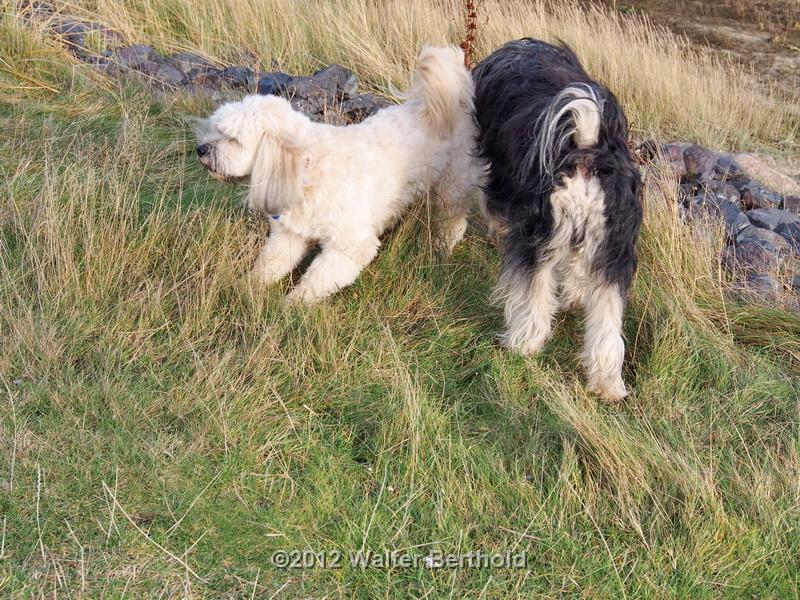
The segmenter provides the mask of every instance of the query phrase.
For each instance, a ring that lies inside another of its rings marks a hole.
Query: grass
[[[444,261],[430,249],[430,213],[422,201],[387,238],[379,256],[353,287],[312,310],[283,304],[284,285],[265,293],[252,291],[245,277],[267,226],[242,212],[237,190],[207,179],[193,160],[188,115],[205,114],[212,106],[188,97],[156,101],[141,84],[106,81],[6,15],[0,21],[0,122],[6,135],[0,149],[0,396],[0,595],[7,597],[483,597],[786,597],[800,594],[796,558],[800,549],[798,523],[800,318],[785,311],[729,301],[718,259],[720,240],[679,223],[667,176],[649,175],[640,268],[626,316],[628,401],[612,408],[585,394],[577,357],[582,326],[576,315],[565,315],[544,354],[527,360],[498,350],[492,337],[501,325],[501,311],[486,304],[498,272],[498,255],[476,222],[452,258]],[[353,66],[373,90],[403,84],[418,44],[457,39],[456,7],[419,0],[379,5],[361,0],[296,3],[203,0],[191,6],[167,0],[113,1],[70,6],[100,15],[132,40],[150,39],[161,49],[200,49],[221,60],[248,49],[264,64],[274,57],[298,72],[335,60]],[[714,85],[741,83],[745,75],[718,66],[641,22],[625,23],[561,6],[486,4],[482,51],[521,33],[565,38],[620,95],[641,131],[723,145],[796,150],[797,114],[768,91],[735,84],[730,94],[711,94]],[[358,551],[527,553],[527,569],[276,569],[270,557],[275,550]]]

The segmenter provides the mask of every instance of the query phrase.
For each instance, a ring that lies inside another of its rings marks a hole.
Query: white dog
[[[425,48],[418,57],[414,80],[403,104],[386,108],[361,123],[345,127],[316,123],[293,109],[287,100],[274,96],[252,96],[222,106],[207,120],[208,132],[200,135],[197,151],[201,162],[215,177],[226,181],[249,178],[247,207],[272,217],[270,234],[253,268],[253,278],[266,284],[278,281],[298,265],[313,243],[320,243],[321,251],[288,297],[292,300],[318,301],[353,283],[364,267],[374,259],[380,245],[379,236],[400,216],[417,194],[433,191],[442,199],[446,214],[440,246],[448,252],[464,235],[470,195],[481,175],[473,157],[474,127],[472,117],[473,85],[459,48]]]

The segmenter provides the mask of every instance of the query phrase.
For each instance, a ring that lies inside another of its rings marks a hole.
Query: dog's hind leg
[[[582,360],[587,371],[589,390],[611,401],[618,401],[625,397],[627,393],[622,377],[622,367],[624,356],[624,344],[622,336],[622,322],[624,302],[617,285],[604,284],[590,291],[584,300],[586,312],[586,322],[585,347]]]
[[[260,284],[272,284],[290,273],[300,262],[307,253],[309,245],[307,240],[283,227],[279,223],[273,222],[271,228],[269,236],[256,261],[251,273],[253,280]]]
[[[311,303],[321,300],[346,287],[353,283],[361,272],[376,256],[380,242],[376,237],[369,240],[365,240],[358,244],[350,244],[345,251],[332,246],[323,246],[321,253],[313,261],[299,283],[287,296],[288,300],[294,302],[299,301]]]
[[[558,302],[556,294],[556,282],[553,264],[548,261],[538,267],[532,276],[507,270],[503,272],[497,294],[505,299],[505,316],[507,327],[506,332],[500,336],[500,345],[524,355],[534,354],[541,350],[551,335],[553,317],[558,308]]]
[[[478,184],[477,176],[472,165],[462,165],[462,172],[457,172],[458,165],[454,165],[449,168],[449,172],[442,178],[436,187],[443,211],[443,219],[438,232],[437,246],[440,251],[447,255],[451,253],[456,245],[462,240],[467,228],[467,221],[473,196]]]

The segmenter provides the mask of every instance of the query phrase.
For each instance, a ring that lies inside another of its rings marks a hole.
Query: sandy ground
[[[753,74],[759,81],[775,86],[796,98],[800,103],[800,0],[717,0],[709,2],[697,0],[595,0],[626,14],[644,13],[656,23],[663,25],[695,42],[706,46],[721,58],[732,60],[752,68]]]

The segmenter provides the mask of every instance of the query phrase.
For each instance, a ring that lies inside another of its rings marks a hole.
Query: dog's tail
[[[578,149],[589,149],[598,144],[604,111],[604,97],[594,85],[586,83],[575,83],[565,88],[553,99],[536,124],[535,141],[526,167],[529,171],[537,161],[540,173],[554,175],[566,144],[571,138]]]
[[[464,55],[462,49],[452,46],[447,47],[428,47],[423,49],[418,58],[415,69],[414,84],[408,94],[410,100],[418,100],[423,106],[423,118],[432,131],[441,136],[451,135],[459,114],[471,114],[474,93],[472,79],[464,64]]]

